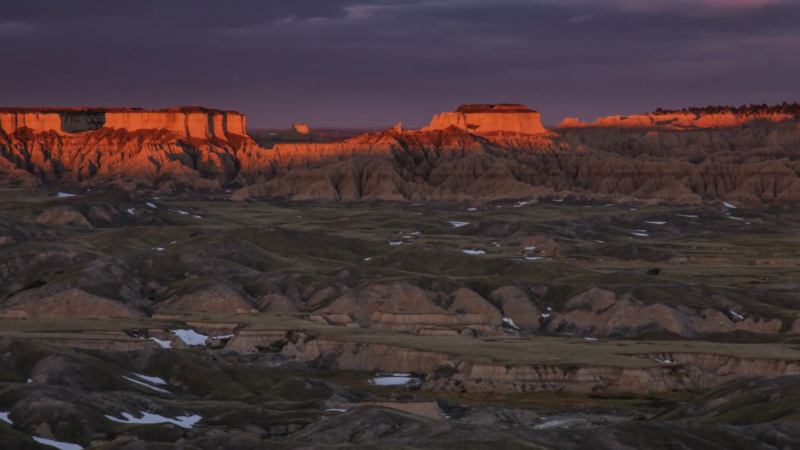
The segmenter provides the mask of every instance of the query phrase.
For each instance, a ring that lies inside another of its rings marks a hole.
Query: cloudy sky
[[[593,120],[601,116],[712,104],[800,102],[800,0],[230,0],[225,2],[198,0],[74,1],[0,0],[0,106],[133,106],[151,108],[192,105],[238,110],[248,115],[249,126],[276,127],[305,122],[313,126],[389,126],[401,121],[408,126],[422,126],[436,113],[451,110],[463,103],[519,102],[542,112],[546,124],[555,124],[565,117]]]

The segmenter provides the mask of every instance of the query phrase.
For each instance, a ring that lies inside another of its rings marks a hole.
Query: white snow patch
[[[58,192],[57,195],[58,198],[63,198],[74,197],[77,195],[66,193]]]
[[[648,221],[645,223],[657,225],[662,225],[666,224],[666,222],[652,221]]]
[[[153,197],[154,200],[160,200],[160,198],[158,197]]]
[[[723,202],[724,206],[730,209],[738,209],[735,206],[727,202]]]
[[[599,243],[604,243],[604,241],[598,240],[594,240]]]
[[[536,260],[540,260],[544,258],[542,257],[525,257],[526,260],[532,260],[530,261]]]
[[[468,211],[477,211],[477,208],[468,208]]]
[[[505,317],[501,320],[513,328],[516,329],[518,329],[518,327],[516,326],[511,318],[507,318]]]
[[[565,200],[563,199],[553,199],[554,202],[562,202]]]
[[[409,235],[404,235],[403,238],[406,239],[413,239],[413,236]]]
[[[552,308],[550,307],[545,308],[548,310],[546,311],[552,311]]]
[[[558,419],[548,422],[541,424],[536,425],[532,428],[537,429],[545,429],[559,427],[578,421],[580,419],[570,418],[565,419]]]
[[[412,235],[419,235],[422,233],[419,231],[415,231],[410,234]]]
[[[123,420],[110,415],[106,415],[107,418],[113,421],[121,423],[140,424],[148,424],[171,423],[190,430],[193,426],[203,418],[199,415],[183,416],[179,416],[174,419],[168,418],[157,414],[153,414],[145,412],[141,412],[142,417],[138,418],[134,417],[132,414],[122,412]]]
[[[202,219],[202,217],[198,215],[193,215],[192,217],[199,219]]]
[[[27,379],[27,384],[29,384],[33,383],[33,379]]]
[[[369,257],[364,259],[366,261],[370,261],[372,258],[373,257]]]
[[[13,423],[9,417],[10,413],[11,412],[0,412],[0,420],[1,420],[13,425]]]
[[[631,232],[631,234],[642,237],[648,237],[650,236],[646,233],[636,232]]]
[[[542,316],[540,317],[546,318],[550,317],[550,314],[548,313],[544,313],[540,315]]]
[[[745,220],[742,218],[733,216],[729,216],[731,219],[736,220]]]
[[[155,248],[154,249],[154,250],[159,251],[163,251],[166,249],[162,247],[157,247]]]
[[[654,359],[654,361],[666,364],[674,364],[676,363],[668,359],[661,360],[659,359]]]
[[[147,376],[142,374],[134,373],[134,375],[151,383],[156,384],[165,385],[168,383],[162,379],[158,377]]]
[[[395,376],[390,376],[376,377],[369,381],[373,384],[380,386],[397,386],[406,385],[417,381],[417,379],[407,375],[401,376]]]
[[[178,213],[181,215],[189,215],[189,213],[184,211],[178,210],[170,210],[170,211]]]
[[[537,248],[534,246],[530,246],[532,247],[524,247],[524,250],[534,250]]]
[[[466,222],[462,222],[452,221],[450,223],[455,227],[462,227],[470,224]]]
[[[696,215],[692,215],[676,214],[677,216],[689,218],[697,218],[700,216]]]
[[[165,348],[171,348],[171,342],[169,341],[161,340],[157,338],[151,336],[150,340],[152,340],[157,343],[160,347]]]
[[[61,442],[39,437],[33,436],[33,438],[35,441],[45,445],[50,446],[57,448],[61,450],[84,450],[80,445],[69,443]]]
[[[146,205],[151,208],[155,209],[158,207],[155,204],[148,202],[147,201]]]
[[[588,341],[595,341],[599,340],[597,338],[589,337],[585,337],[582,339],[584,339]]]
[[[149,388],[158,392],[170,394],[170,392],[166,390],[152,386],[148,384],[135,379],[129,377],[123,376],[123,378],[127,380],[145,387]]]
[[[178,329],[176,330],[169,330],[173,333],[179,337],[182,341],[188,345],[193,346],[204,345],[207,338],[207,336],[199,334],[193,330],[189,329]]]
[[[178,242],[179,241],[172,241],[171,244],[174,244]]]
[[[738,314],[735,312],[731,310],[729,310],[730,313],[736,317],[741,320],[745,319],[744,318],[742,315]]]
[[[136,214],[135,213],[135,210],[133,208],[129,208],[128,210],[127,208],[127,213],[128,213],[132,215]]]
[[[229,335],[212,336],[213,339],[219,340],[223,340],[232,338],[236,335],[232,334],[227,334]]]
[[[346,410],[344,409],[334,408],[330,408],[332,409],[327,409],[324,411],[329,412],[346,412]]]
[[[603,206],[607,207],[611,207],[615,205],[613,204],[608,204]]]
[[[393,246],[403,245],[403,241],[390,241],[389,244]]]
[[[478,255],[485,254],[485,251],[481,250],[463,249],[465,250],[461,250],[465,253],[473,255]]]

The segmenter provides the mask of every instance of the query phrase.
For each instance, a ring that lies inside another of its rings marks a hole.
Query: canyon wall
[[[762,113],[740,114],[727,111],[726,112],[714,113],[709,114],[692,112],[660,113],[641,114],[626,116],[619,115],[600,118],[591,124],[584,123],[572,118],[566,118],[562,123],[555,127],[555,130],[571,128],[606,128],[639,129],[682,130],[715,129],[733,128],[750,125],[755,126],[762,124],[796,123],[796,118],[790,114],[778,113]]]
[[[542,126],[540,114],[522,105],[500,104],[498,105],[463,105],[454,112],[446,112],[434,117],[430,126],[424,127],[421,131],[441,130],[452,126],[462,130],[477,134],[507,133],[534,134],[542,134],[548,131]]]
[[[0,129],[9,136],[21,129],[28,129],[35,133],[54,133],[61,135],[97,130],[101,128],[114,129],[124,129],[131,132],[142,130],[165,130],[184,137],[206,139],[216,138],[225,139],[227,134],[246,135],[246,124],[245,117],[239,113],[231,111],[222,111],[197,107],[186,107],[161,110],[114,109],[102,108],[74,108],[54,109],[48,108],[37,110],[22,108],[8,108],[0,109]]]

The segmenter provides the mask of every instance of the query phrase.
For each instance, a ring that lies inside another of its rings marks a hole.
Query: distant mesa
[[[562,123],[556,126],[555,129],[568,128],[582,128],[590,126],[587,122],[582,122],[577,118],[565,118]]]
[[[305,124],[293,124],[293,131],[294,131],[301,134],[310,134],[310,132],[309,127]]]
[[[429,127],[422,127],[422,131],[442,130],[453,127],[476,134],[488,134],[517,133],[535,135],[549,132],[542,126],[540,114],[521,104],[480,104],[476,105],[461,105],[453,112],[445,112],[434,117]]]
[[[225,139],[228,134],[247,135],[245,116],[235,111],[224,111],[199,107],[178,107],[158,110],[146,110],[135,108],[0,108],[0,129],[8,135],[12,134],[21,129],[29,129],[37,133],[45,133],[54,132],[61,135],[104,129],[124,129],[129,131],[148,130],[166,130],[184,137],[207,139],[218,138]]]

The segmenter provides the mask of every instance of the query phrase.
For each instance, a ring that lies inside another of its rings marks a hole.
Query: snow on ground
[[[676,214],[678,216],[688,218],[697,218],[700,216],[696,215],[692,215]]]
[[[332,409],[327,409],[324,411],[329,412],[346,412],[346,410],[344,409],[334,408],[330,408]]]
[[[208,336],[202,335],[198,333],[193,330],[187,329],[178,329],[176,330],[169,330],[173,333],[179,337],[182,341],[188,345],[193,346],[204,345]]]
[[[577,422],[581,422],[581,419],[571,418],[565,419],[557,419],[541,424],[536,425],[532,428],[537,429],[546,429],[551,428],[560,427]]]
[[[11,412],[4,412],[0,411],[0,420],[3,421],[7,422],[9,424],[13,424],[13,423],[9,417],[10,413]]]
[[[667,223],[668,222],[652,221],[647,221],[646,223],[650,224],[659,225],[663,225]]]
[[[455,227],[462,227],[470,224],[466,222],[462,222],[452,221],[450,223]]]
[[[646,233],[638,232],[631,232],[631,234],[642,237],[648,237],[650,236]]]
[[[598,340],[597,338],[587,337],[582,338],[588,341],[596,341]]]
[[[465,250],[462,250],[464,253],[474,255],[478,255],[485,254],[485,251],[481,250],[463,249]]]
[[[41,444],[57,448],[61,450],[81,450],[84,448],[79,445],[75,444],[56,441],[39,437],[33,436],[33,439],[37,442],[41,443]]]
[[[366,261],[370,261],[372,258],[373,257],[369,257],[364,259]]]
[[[374,377],[370,382],[373,384],[380,386],[395,386],[406,385],[419,380],[407,374],[393,374],[390,376]],[[394,376],[399,375],[401,376]]]
[[[540,260],[544,258],[542,257],[538,257],[533,256],[529,257],[525,257],[526,260],[532,260],[530,261],[536,260]]]
[[[135,379],[129,377],[123,376],[123,378],[127,380],[145,387],[147,387],[158,392],[165,393],[169,394],[170,392],[166,390],[152,386],[148,384]]]
[[[735,206],[727,202],[723,202],[724,206],[730,209],[738,209]]]
[[[668,359],[661,360],[659,359],[655,359],[653,360],[660,363],[669,364],[674,364],[676,363]]]
[[[505,317],[501,320],[507,324],[512,327],[516,329],[518,329],[518,327],[516,326],[511,318],[505,318]]]
[[[128,213],[132,215],[136,214],[135,213],[135,210],[133,208],[129,208],[128,210],[127,208],[127,213]]]
[[[415,236],[417,235],[419,235],[422,233],[419,231],[415,231],[410,234]]]
[[[162,247],[157,247],[155,248],[154,249],[154,250],[159,251],[163,251],[166,249]]]
[[[170,210],[170,211],[178,213],[181,215],[189,215],[189,213],[184,211],[178,210]]]
[[[728,217],[734,220],[744,220],[743,218],[732,216],[730,216]]]
[[[160,347],[165,348],[171,348],[171,342],[169,341],[161,340],[157,338],[151,336],[150,340],[152,340],[157,343]]]
[[[550,307],[545,308],[548,310],[546,311],[552,311],[552,308]]]
[[[145,412],[141,412],[142,417],[138,418],[135,417],[131,414],[122,412],[123,420],[110,415],[106,415],[107,418],[113,421],[121,423],[138,424],[150,424],[171,423],[190,430],[193,426],[203,418],[199,415],[183,416],[179,416],[174,419],[168,418],[157,414],[153,414]]]
[[[744,318],[742,315],[738,314],[735,312],[731,310],[729,310],[730,313],[736,317],[741,320],[745,319]]]
[[[77,195],[66,193],[58,192],[57,195],[58,198],[63,198],[74,197]]]
[[[468,211],[477,211],[477,208],[468,208]]]
[[[199,219],[202,219],[202,217],[198,215],[193,215],[192,217]]]
[[[524,250],[530,250],[528,251],[534,250],[537,248],[534,246],[530,246],[532,247],[524,247]]]
[[[219,340],[230,339],[234,337],[236,335],[232,334],[227,335],[213,336],[211,337],[214,339]]]
[[[147,376],[142,374],[134,373],[134,375],[151,383],[156,384],[166,385],[167,383],[162,379],[158,377]]]
[[[598,240],[594,240],[599,243],[604,243],[604,241]]]
[[[151,208],[155,209],[158,207],[155,204],[148,202],[147,201],[146,205]]]
[[[27,379],[27,384],[29,384],[33,383],[33,379]]]
[[[403,241],[390,241],[389,244],[393,246],[403,245]]]
[[[613,204],[608,204],[603,206],[607,207],[611,207],[615,205]]]
[[[542,316],[541,317],[545,318],[549,318],[550,314],[548,313],[544,313],[540,315]]]
[[[565,200],[563,199],[553,199],[554,202],[562,202]]]

